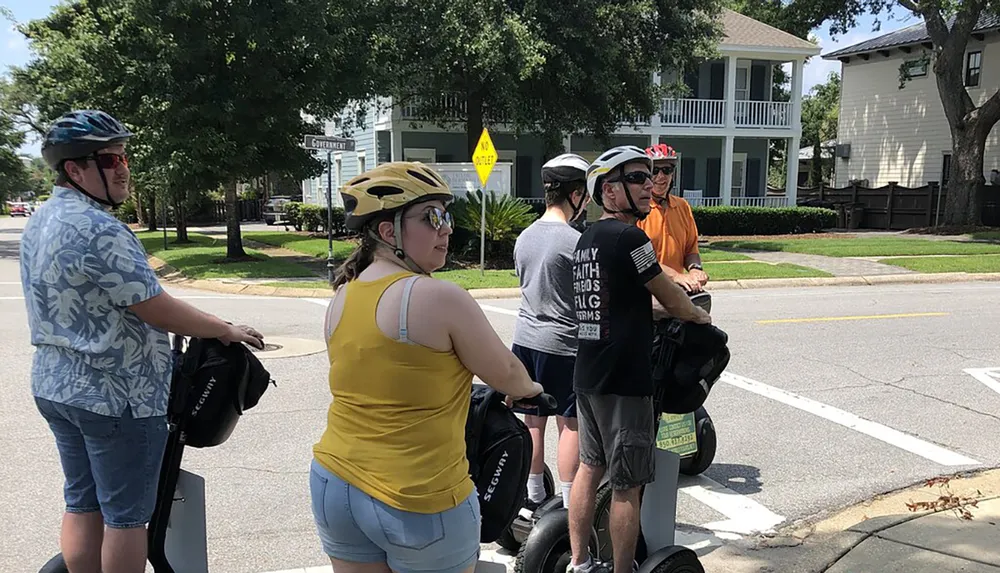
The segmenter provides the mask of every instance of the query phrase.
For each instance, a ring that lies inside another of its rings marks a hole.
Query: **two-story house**
[[[806,59],[821,52],[817,45],[730,10],[725,10],[721,16],[725,34],[718,47],[720,58],[705,63],[682,79],[690,90],[686,97],[663,99],[657,115],[622,122],[611,138],[610,145],[632,144],[644,148],[659,141],[672,145],[681,157],[675,187],[694,205],[746,205],[775,206],[794,205],[799,163],[793,160],[789,163],[784,194],[767,193],[769,140],[786,138],[789,150],[799,150],[801,133],[800,117],[803,66]],[[365,130],[345,133],[334,124],[328,124],[327,135],[347,136],[356,139],[356,152],[336,154],[331,178],[334,190],[357,173],[384,161],[417,160],[433,164],[469,163],[464,122],[443,128],[418,120],[412,107],[395,105],[383,110],[370,107]],[[542,197],[539,169],[545,160],[542,137],[532,134],[516,136],[502,124],[489,126],[500,161],[510,163],[510,191],[518,197]],[[565,134],[563,147],[592,161],[605,149],[593,137],[580,134]],[[772,101],[773,67],[791,62],[791,101]],[[302,184],[305,202],[325,202],[327,175]],[[663,77],[651,80],[673,82],[675,71],[665,70]],[[463,113],[464,102],[455,97],[454,105],[459,118]]]
[[[932,46],[925,24],[921,23],[822,55],[824,59],[842,61],[842,83],[835,165],[835,186],[844,187],[856,180],[869,187],[882,187],[893,181],[905,187],[920,187],[931,181],[946,183],[952,151],[952,139],[932,68]],[[963,81],[973,102],[980,105],[1000,88],[1000,16],[983,14],[973,31],[963,59]],[[1000,168],[1000,144],[995,127],[988,138],[985,151],[984,176],[989,182],[991,169]],[[910,79],[900,87],[900,66],[906,66]]]

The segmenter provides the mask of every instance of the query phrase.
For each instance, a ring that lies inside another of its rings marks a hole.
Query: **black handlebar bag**
[[[503,395],[486,386],[473,385],[471,403],[466,426],[467,457],[469,462],[470,475],[477,488],[481,514],[481,543],[495,542],[514,520],[525,499],[533,445],[527,427],[505,403]]]
[[[704,404],[711,390],[729,363],[728,334],[715,326],[681,321],[673,318],[655,321],[652,362],[653,367],[654,401],[658,406],[658,413],[685,414],[694,412]]]
[[[183,427],[186,433],[186,445],[199,448],[218,446],[228,440],[243,413],[256,405],[272,380],[270,374],[247,346],[239,343],[224,344],[216,339],[203,339],[193,338],[190,343],[180,363],[180,379],[176,389],[179,395],[172,405],[178,409],[174,412],[183,419]]]

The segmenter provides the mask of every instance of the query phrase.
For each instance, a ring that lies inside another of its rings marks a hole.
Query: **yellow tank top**
[[[472,375],[453,351],[442,352],[407,341],[405,316],[411,287],[416,275],[405,271],[367,282],[353,280],[346,285],[343,314],[327,343],[330,365],[329,384],[333,399],[329,410],[326,430],[313,449],[317,461],[333,473],[372,497],[400,510],[421,513],[436,513],[455,507],[467,498],[474,489],[466,457],[465,428],[470,402]],[[408,276],[401,305],[400,340],[394,340],[383,333],[375,322],[377,304],[387,287]]]

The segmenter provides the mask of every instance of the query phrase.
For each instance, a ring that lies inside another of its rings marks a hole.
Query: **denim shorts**
[[[100,511],[106,526],[121,529],[145,526],[150,520],[155,504],[159,474],[168,434],[165,416],[136,419],[132,417],[131,408],[127,407],[121,417],[110,417],[35,397],[36,405],[54,434],[65,478],[64,495],[67,513],[87,513]]]
[[[313,459],[310,473],[310,486],[313,514],[325,554],[338,560],[362,563],[386,563],[396,573],[459,573],[475,565],[480,555],[480,508],[476,491],[456,507],[439,513],[423,514],[403,511],[384,504],[337,477]]]

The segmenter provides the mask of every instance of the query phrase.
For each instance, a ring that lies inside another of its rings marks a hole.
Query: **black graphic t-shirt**
[[[652,395],[651,353],[653,324],[651,295],[644,285],[662,272],[648,236],[639,228],[614,219],[602,219],[590,226],[580,237],[574,255],[574,300],[578,326],[578,347],[574,377],[575,392],[586,394],[612,394],[630,396]]]

